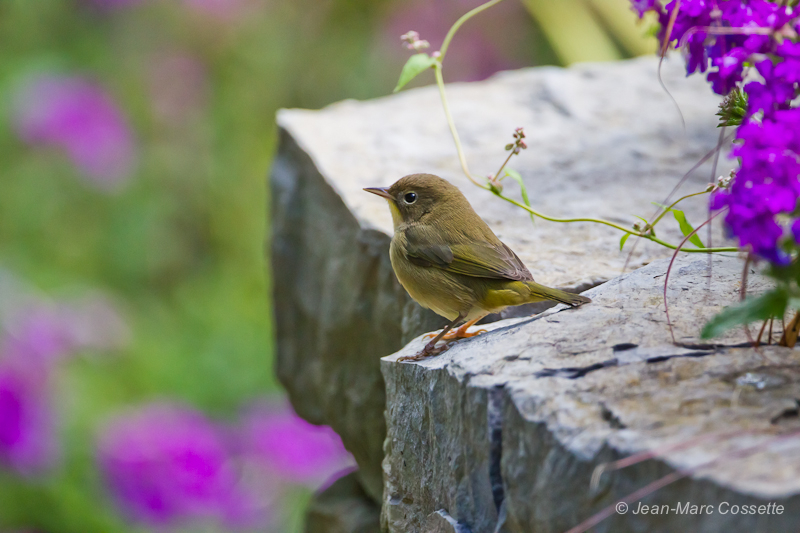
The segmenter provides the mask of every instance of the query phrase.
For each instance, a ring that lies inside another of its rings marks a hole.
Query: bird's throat
[[[394,200],[387,199],[390,209],[393,221],[394,230],[397,231],[399,227],[404,223],[403,218],[401,213],[397,205]]]

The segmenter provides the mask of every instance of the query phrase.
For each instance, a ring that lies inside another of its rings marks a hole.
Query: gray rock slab
[[[282,131],[280,151],[273,165],[271,184],[273,205],[271,251],[274,312],[277,334],[276,370],[296,412],[311,423],[330,425],[340,436],[360,467],[359,476],[369,496],[378,502],[382,494],[381,460],[385,426],[383,410],[385,401],[384,384],[379,370],[378,357],[396,350],[412,336],[443,326],[444,320],[414,304],[396,280],[388,258],[389,237],[378,231],[360,226],[339,197],[316,169],[307,154],[296,145],[287,132]]]
[[[738,258],[716,257],[710,275],[706,258],[682,257],[673,266],[667,293],[676,342],[672,342],[663,307],[663,281],[669,260],[660,260],[586,292],[594,302],[576,309],[557,307],[532,318],[501,321],[488,325],[489,333],[454,344],[445,354],[417,363],[396,363],[396,358],[418,352],[423,342],[420,338],[381,362],[387,389],[387,427],[383,523],[392,532],[426,531],[423,525],[431,513],[441,509],[473,532],[563,532],[669,472],[684,471],[688,476],[649,495],[643,502],[673,508],[680,503],[713,506],[714,514],[632,514],[612,514],[595,531],[789,531],[800,519],[800,433],[781,437],[781,432],[800,430],[797,416],[800,393],[800,356],[797,351],[773,346],[754,351],[740,328],[710,343],[699,338],[701,326],[724,306],[737,302],[743,263]],[[601,475],[598,489],[589,488],[596,466],[639,452],[652,452],[655,457],[630,467]],[[726,514],[718,506],[725,501],[732,505],[784,505],[783,514],[759,515]],[[752,271],[747,289],[755,294],[766,290],[770,282]]]
[[[277,372],[297,412],[312,423],[332,425],[360,465],[360,479],[369,495],[377,501],[382,497],[382,445],[385,434],[383,384],[377,357],[394,352],[420,333],[440,328],[444,321],[413,303],[395,280],[387,255],[391,231],[389,212],[383,201],[362,191],[361,187],[389,184],[405,174],[424,171],[439,174],[461,187],[479,213],[523,259],[539,282],[578,291],[619,275],[627,256],[619,251],[619,231],[592,224],[556,224],[540,220],[533,226],[525,213],[472,186],[462,177],[435,87],[426,87],[371,101],[338,103],[320,111],[284,110],[278,113],[279,146],[271,173],[270,253],[277,340]],[[530,148],[511,162],[523,177],[536,207],[554,216],[598,216],[628,224],[653,212],[652,201],[662,201],[681,175],[717,143],[714,115],[717,101],[700,78],[685,78],[678,60],[665,64],[663,77],[687,118],[685,133],[676,109],[656,79],[656,61],[651,58],[568,68],[537,68],[503,73],[483,82],[448,86],[450,101],[474,173],[482,176],[497,170],[514,127],[525,126]],[[666,250],[650,243],[640,243],[629,263],[634,268],[666,255]],[[705,199],[697,198],[685,205],[688,218],[696,223],[706,215]],[[700,190],[711,178],[708,165],[687,181],[686,192]],[[671,219],[658,234],[676,243],[682,236]],[[508,194],[520,195],[510,182]]]

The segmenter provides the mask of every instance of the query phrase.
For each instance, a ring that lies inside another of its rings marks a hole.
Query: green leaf
[[[685,237],[691,234],[695,230],[687,220],[683,211],[675,209],[670,209],[675,219],[678,223],[682,232]],[[699,248],[706,248],[696,233],[689,238],[690,242]]]
[[[630,233],[625,233],[622,237],[620,241],[620,250],[621,252],[623,248],[625,243],[627,240],[631,235]]]
[[[526,188],[523,180],[520,174],[516,171],[510,168],[505,168],[504,171],[505,175],[510,177],[516,181],[517,181],[520,186],[522,199],[525,205],[530,208],[531,206]],[[533,224],[535,224],[535,219],[533,214],[529,213]]]
[[[736,326],[750,323],[757,320],[765,320],[771,317],[781,317],[785,312],[788,301],[788,295],[785,289],[777,288],[758,297],[749,297],[742,302],[725,308],[708,322],[703,329],[701,334],[702,338],[707,339],[719,336],[728,330]]]
[[[655,205],[672,213],[680,228],[684,236],[691,234],[694,230],[693,226],[689,223],[683,211],[669,207],[665,205],[655,202],[651,202]],[[700,238],[696,233],[688,240],[698,248],[705,248]]]
[[[403,87],[421,73],[429,68],[431,68],[435,65],[437,60],[433,58],[426,53],[420,53],[411,56],[407,61],[402,70],[400,76],[398,83],[393,92],[397,92]]]

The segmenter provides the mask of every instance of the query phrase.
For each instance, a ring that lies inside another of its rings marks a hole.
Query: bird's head
[[[400,225],[419,222],[430,223],[435,220],[447,218],[457,212],[461,212],[465,209],[471,211],[469,204],[459,189],[440,177],[430,174],[413,174],[402,178],[389,187],[383,188],[365,188],[364,190],[387,199],[392,213],[395,229]]]

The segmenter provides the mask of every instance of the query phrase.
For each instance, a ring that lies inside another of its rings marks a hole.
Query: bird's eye
[[[417,198],[417,194],[414,192],[407,192],[403,197],[404,202],[407,204],[412,204],[416,202]]]

